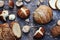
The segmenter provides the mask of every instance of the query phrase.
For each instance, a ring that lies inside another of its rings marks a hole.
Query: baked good
[[[20,38],[22,35],[21,29],[19,23],[14,21],[15,22],[11,22],[10,25],[11,28],[14,34],[17,38]]]
[[[0,24],[0,40],[16,40],[16,39],[11,29],[10,28],[8,23],[3,23],[5,24]]]
[[[8,4],[10,8],[13,8],[14,7],[14,3],[13,0],[9,0],[9,3]]]
[[[52,20],[53,16],[53,12],[51,8],[45,5],[40,5],[42,6],[38,6],[40,7],[38,8],[34,11],[33,18],[36,22],[40,24],[44,24],[48,23]]]
[[[24,33],[28,33],[30,30],[30,26],[26,25],[24,26],[23,26],[22,30]]]
[[[24,19],[28,17],[30,13],[30,10],[24,6],[25,7],[21,7],[18,11],[17,13],[20,18],[24,18]]]
[[[53,37],[59,36],[60,34],[60,26],[55,26],[51,29],[51,33]]]
[[[16,39],[11,29],[10,28],[8,23],[5,23],[1,25],[3,26],[2,30],[2,34],[3,40],[16,40]]]
[[[44,36],[45,32],[45,28],[43,27],[41,27],[35,32],[34,37],[35,38],[42,38]]]
[[[10,14],[9,16],[9,20],[15,20],[15,18],[16,18],[14,14]]]

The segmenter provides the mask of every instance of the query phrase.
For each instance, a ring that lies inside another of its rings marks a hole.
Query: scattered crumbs
[[[27,22],[29,22],[29,19],[24,20]]]

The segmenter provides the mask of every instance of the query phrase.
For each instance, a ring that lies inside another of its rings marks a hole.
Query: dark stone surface
[[[9,9],[8,4],[8,0],[3,0],[5,1],[5,5],[4,8],[0,8],[0,10],[5,9],[9,10],[9,14],[15,14],[16,16],[16,20],[14,21],[18,21],[21,26],[21,28],[25,25],[30,25],[31,27],[31,29],[29,33],[27,34],[22,33],[22,36],[20,40],[36,40],[34,39],[33,39],[33,35],[36,30],[41,26],[45,27],[46,28],[46,32],[44,37],[41,39],[38,40],[60,40],[60,37],[53,38],[50,33],[50,29],[54,26],[56,25],[57,20],[59,20],[60,18],[60,11],[56,10],[53,10],[53,19],[50,23],[43,25],[38,24],[33,21],[33,13],[36,8],[38,8],[36,5],[36,4],[38,0],[31,0],[31,2],[29,3],[24,2],[24,0],[23,1],[25,6],[30,10],[29,23],[22,19],[18,17],[17,16],[17,11],[18,9],[15,4],[14,9]],[[44,3],[39,4],[42,5],[48,5],[49,7],[48,2],[48,0],[45,0]],[[10,22],[7,18],[7,22],[10,23],[11,21]],[[16,0],[13,1],[16,2]],[[0,21],[0,23],[1,23],[1,22]]]

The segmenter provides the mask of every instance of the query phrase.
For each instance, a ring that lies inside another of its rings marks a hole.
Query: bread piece
[[[14,34],[17,38],[20,38],[21,36],[22,35],[20,26],[18,22],[12,22],[11,21],[10,26]]]
[[[52,20],[53,16],[53,12],[51,8],[50,7],[45,5],[41,5],[40,7],[39,5],[39,9],[38,7],[34,12],[33,17],[36,22],[40,24],[44,24],[48,23]]]
[[[9,3],[8,4],[10,8],[13,8],[14,7],[14,3],[13,0],[9,0]]]
[[[57,9],[55,5],[57,0],[49,0],[49,4],[51,8],[56,9]]]
[[[52,36],[55,37],[60,35],[60,26],[56,26],[52,28],[51,31]]]
[[[8,23],[3,23],[5,24],[0,24],[0,39],[5,40],[16,40],[16,39],[11,29],[10,28]]]
[[[19,9],[18,10],[17,15],[21,18],[25,19],[26,18],[30,15],[30,10],[24,6]]]
[[[60,0],[57,0],[56,4],[56,8],[60,10]]]
[[[34,37],[35,38],[42,38],[44,36],[45,32],[45,28],[43,27],[41,27],[35,32]]]
[[[2,27],[0,23],[0,40],[2,40],[3,39],[2,34]]]

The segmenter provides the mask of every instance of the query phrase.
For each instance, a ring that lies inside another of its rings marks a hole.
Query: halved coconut
[[[56,5],[57,9],[59,9],[60,11],[60,0],[57,0]]]
[[[55,5],[57,0],[49,0],[49,4],[51,8],[56,9],[57,9]]]

